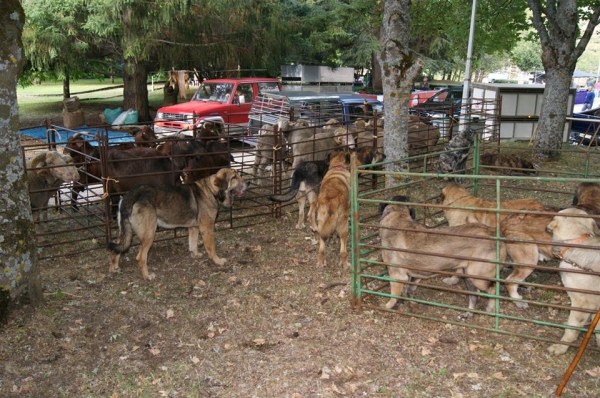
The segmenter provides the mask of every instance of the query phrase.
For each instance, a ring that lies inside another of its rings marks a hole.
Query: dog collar
[[[578,265],[573,263],[570,261],[564,259],[564,254],[569,251],[573,247],[565,247],[557,254],[558,258],[569,263],[578,267],[580,267]],[[579,244],[592,237],[594,236],[591,234],[584,234],[570,242],[568,243],[575,244]]]

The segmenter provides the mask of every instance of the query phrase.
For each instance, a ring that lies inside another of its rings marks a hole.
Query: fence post
[[[272,157],[273,161],[272,166],[272,174],[273,194],[279,195],[282,191],[282,179],[284,156],[282,156],[283,146],[283,142],[282,133],[277,124],[273,124],[273,139],[274,145],[272,149],[273,152]],[[281,204],[273,202],[275,204],[274,211],[274,215],[277,219],[281,217]]]

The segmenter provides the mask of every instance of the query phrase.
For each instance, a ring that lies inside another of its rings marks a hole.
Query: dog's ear
[[[408,197],[400,195],[397,195],[393,197],[392,196],[391,201],[398,202],[406,203],[409,201]],[[390,203],[380,203],[378,206],[378,214],[381,215],[383,214],[386,208],[389,204]],[[415,213],[413,209],[410,209],[410,212],[411,218],[415,219]]]
[[[388,203],[380,203],[378,206],[378,215],[382,215],[385,209],[388,205]]]
[[[572,206],[574,207],[578,205],[578,188],[575,192],[575,193],[572,200]]]
[[[409,202],[409,198],[403,195],[396,195],[390,200],[397,202],[401,202],[405,203]]]
[[[416,221],[416,212],[413,208],[409,208],[409,213],[412,220]]]
[[[215,196],[219,202],[223,202],[227,198],[227,194],[229,186],[230,174],[228,173],[229,169],[221,169],[214,177],[213,183],[217,191]]]
[[[331,151],[333,152],[329,152],[327,156],[326,161],[327,165],[329,166],[330,163],[332,158],[337,154],[337,151]]]

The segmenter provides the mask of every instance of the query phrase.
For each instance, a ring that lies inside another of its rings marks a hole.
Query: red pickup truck
[[[260,93],[269,92],[278,92],[282,90],[282,86],[279,80],[275,78],[225,78],[206,80],[202,82],[189,102],[163,107],[158,110],[154,122],[154,130],[157,135],[161,136],[174,134],[185,129],[192,129],[194,117],[197,125],[207,120],[222,123],[229,125],[229,134],[242,134],[246,129],[248,121],[248,114],[255,99]]]

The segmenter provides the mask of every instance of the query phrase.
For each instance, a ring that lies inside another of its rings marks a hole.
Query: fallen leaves
[[[600,366],[585,371],[589,376],[594,377],[600,377]]]
[[[149,351],[152,355],[156,356],[156,355],[160,354],[160,350],[157,348],[150,348]]]

